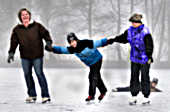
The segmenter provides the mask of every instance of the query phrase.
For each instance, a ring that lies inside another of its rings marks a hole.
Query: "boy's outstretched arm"
[[[93,40],[93,48],[103,47],[107,45],[107,38],[102,38],[104,39],[97,40]]]
[[[68,47],[55,46],[53,46],[53,52],[57,54],[71,54],[68,49]]]

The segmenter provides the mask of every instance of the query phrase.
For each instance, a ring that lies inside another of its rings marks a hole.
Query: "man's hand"
[[[107,44],[113,44],[115,41],[116,40],[112,38],[107,40]]]
[[[151,64],[151,59],[149,59],[147,63],[150,64]]]
[[[50,51],[48,52],[52,52],[53,51],[52,44],[50,41],[47,41],[45,46],[45,50]]]
[[[14,61],[14,53],[9,53],[7,62],[10,63],[12,62],[10,61]]]

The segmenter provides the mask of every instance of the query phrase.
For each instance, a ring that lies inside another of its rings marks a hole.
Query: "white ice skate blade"
[[[130,106],[137,105],[137,102],[129,102],[129,104]]]
[[[26,101],[27,104],[36,103],[36,101]]]
[[[142,102],[142,105],[150,105],[151,101],[147,101],[149,102]]]
[[[95,104],[95,103],[94,99],[93,101],[86,101],[87,106],[88,105]]]

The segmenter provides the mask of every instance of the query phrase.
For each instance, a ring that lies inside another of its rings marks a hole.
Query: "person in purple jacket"
[[[99,101],[102,100],[105,95],[107,91],[107,90],[105,86],[101,77],[100,71],[102,64],[102,55],[98,50],[97,48],[99,47],[106,46],[108,41],[107,40],[106,38],[99,40],[94,41],[92,40],[86,40],[88,39],[83,40],[79,40],[75,34],[76,33],[69,33],[67,36],[67,40],[70,45],[69,47],[53,46],[53,48],[52,49],[46,48],[46,50],[51,51],[57,54],[74,54],[85,64],[90,68],[89,79],[89,96],[84,100],[86,101],[90,101],[95,99],[96,87],[98,88],[101,94],[100,95],[98,98]]]
[[[131,16],[129,20],[132,24],[124,33],[120,35],[115,38],[110,39],[110,44],[114,42],[124,43],[129,43],[131,47],[130,57],[131,63],[131,75],[130,86],[130,90],[132,97],[130,101],[129,102],[130,105],[136,104],[137,100],[137,96],[140,90],[140,86],[139,77],[140,71],[141,73],[141,90],[144,96],[143,100],[143,104],[151,103],[150,102],[149,96],[150,94],[150,78],[149,73],[150,65],[153,61],[152,55],[153,53],[154,44],[153,43],[152,36],[148,28],[142,23],[141,18],[142,20],[142,15],[136,13]]]

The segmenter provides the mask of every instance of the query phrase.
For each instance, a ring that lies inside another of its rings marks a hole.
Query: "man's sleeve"
[[[39,25],[39,31],[42,38],[47,42],[51,42],[52,44],[52,40],[48,30],[42,25],[38,23]]]
[[[14,54],[16,49],[18,45],[18,40],[17,35],[14,29],[12,32],[12,33],[10,41],[10,48],[8,52],[9,53],[13,53]]]
[[[71,54],[68,49],[68,47],[55,46],[53,48],[53,52],[57,54]]]
[[[125,31],[125,32],[120,35],[119,35],[114,38],[114,42],[123,43],[124,44],[128,43],[127,37],[128,35],[128,30]]]
[[[144,41],[146,49],[145,52],[146,50],[146,55],[147,55],[150,60],[151,58],[152,63],[153,61],[152,56],[154,47],[153,40],[151,34],[147,34],[144,38]]]

